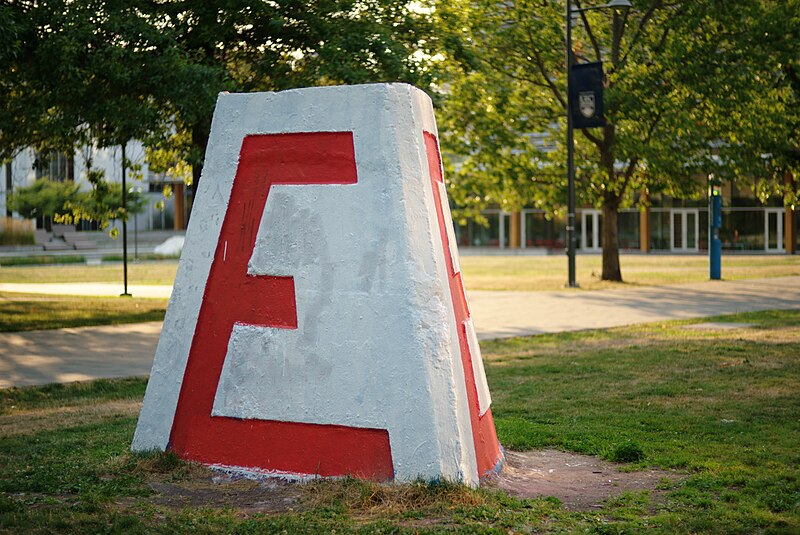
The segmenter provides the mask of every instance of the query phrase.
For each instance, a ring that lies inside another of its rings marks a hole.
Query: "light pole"
[[[566,55],[567,89],[567,157],[568,191],[567,249],[568,259],[568,286],[574,288],[579,286],[576,280],[576,244],[575,221],[576,217],[574,149],[574,133],[572,115],[571,87],[572,81],[572,15],[582,12],[601,9],[615,9],[626,10],[630,8],[631,4],[629,0],[612,0],[600,6],[588,7],[580,9],[572,9],[572,0],[566,0]]]
[[[122,149],[121,153],[122,159],[122,224],[123,246],[123,267],[124,289],[123,293],[119,296],[129,297],[132,295],[128,291],[128,278],[127,233],[127,197],[126,174],[126,167],[127,163],[126,158],[126,149],[127,141],[121,145]]]
[[[138,213],[134,213],[134,262],[138,262]],[[129,191],[131,193],[136,193],[136,200],[138,201],[143,189],[138,184],[137,186],[131,187]]]

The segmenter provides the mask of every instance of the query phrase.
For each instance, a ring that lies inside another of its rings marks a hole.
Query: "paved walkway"
[[[645,287],[598,291],[522,292],[473,291],[469,293],[472,312],[480,339],[611,327],[654,321],[693,318],[749,311],[776,309],[800,309],[800,276],[740,281],[719,281],[655,287]],[[161,326],[160,322],[133,325],[94,327],[20,333],[0,333],[0,387],[17,386],[110,377],[145,375],[149,372]],[[120,284],[84,285],[18,285],[1,284],[0,290],[81,295],[120,295]],[[163,286],[133,287],[128,290],[138,297],[168,297],[171,288]]]

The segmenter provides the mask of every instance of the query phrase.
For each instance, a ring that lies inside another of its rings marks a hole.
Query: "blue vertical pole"
[[[710,280],[721,280],[721,267],[722,245],[720,237],[720,232],[722,220],[721,211],[721,192],[719,186],[712,183],[710,186],[709,205],[709,244]]]

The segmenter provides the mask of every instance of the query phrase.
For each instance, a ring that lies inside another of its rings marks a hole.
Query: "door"
[[[583,252],[601,252],[601,224],[600,211],[596,210],[585,210],[581,212],[581,226],[580,247]]]
[[[784,209],[767,209],[765,212],[765,251],[780,253],[784,252],[783,234],[784,230]]]
[[[673,209],[671,213],[671,250],[677,252],[697,252],[699,249],[698,245],[699,231],[699,209]]]

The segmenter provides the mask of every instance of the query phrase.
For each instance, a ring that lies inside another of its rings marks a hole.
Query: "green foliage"
[[[68,214],[72,205],[81,203],[86,196],[80,193],[78,186],[71,182],[56,182],[42,177],[29,186],[16,188],[12,193],[10,205],[12,210],[19,213],[23,218],[50,217]]]
[[[644,450],[638,443],[631,441],[627,441],[616,445],[606,454],[608,459],[615,462],[625,463],[640,462],[645,458]]]
[[[155,173],[163,173],[171,179],[182,181],[191,186],[193,178],[191,166],[186,162],[186,156],[192,151],[191,138],[187,131],[180,131],[161,140],[157,140],[150,146],[145,148],[149,170]],[[169,198],[172,192],[169,186],[165,186],[164,197]]]
[[[53,329],[102,325],[113,325],[163,320],[166,309],[166,299],[129,299],[109,298],[63,297],[48,296],[47,298],[14,297],[7,293],[0,303],[0,332],[15,332],[19,331]]]
[[[639,192],[662,193],[681,198],[702,198],[708,174],[724,180],[758,180],[763,195],[782,191],[783,171],[798,170],[797,149],[800,140],[798,87],[792,84],[800,26],[800,3],[753,0],[738,2],[637,0],[630,11],[593,10],[574,17],[573,50],[577,62],[604,61],[606,76],[605,105],[606,127],[576,131],[576,190],[580,204],[603,208],[604,224],[603,280],[621,280],[616,232],[618,209],[631,205]],[[509,211],[534,206],[562,216],[566,198],[565,2],[476,2],[464,1],[441,4],[441,18],[450,48],[447,66],[451,80],[441,123],[443,145],[449,153],[453,197],[464,215],[472,215],[491,204]],[[573,8],[598,6],[575,0]]]
[[[88,145],[106,147],[141,138],[152,149],[147,154],[155,168],[189,182],[187,165],[192,166],[194,181],[199,177],[216,97],[222,91],[273,91],[306,86],[385,81],[402,81],[428,87],[435,76],[429,66],[437,36],[423,3],[400,0],[314,0],[306,2],[264,2],[259,0],[150,2],[139,0],[129,2],[45,0],[38,2],[18,2],[4,7],[0,35],[8,37],[0,51],[0,58],[7,67],[0,76],[0,90],[5,97],[0,103],[0,157],[6,157],[27,146],[65,149]]]
[[[87,382],[65,383],[56,383],[35,387],[14,387],[0,390],[0,413],[8,414],[11,409],[31,409],[51,407],[61,405],[79,400],[83,402],[94,402],[108,400],[115,400],[140,397],[144,395],[147,380],[142,378],[123,378],[121,379],[103,379]]]
[[[137,257],[138,260],[156,261],[161,260],[170,259],[175,260],[179,259],[180,255],[162,255],[154,253],[139,253]],[[121,262],[123,259],[123,254],[111,254],[103,255],[101,259],[104,262]]]
[[[145,206],[145,198],[140,192],[133,188],[129,188],[126,197],[126,207],[123,207],[122,198],[122,185],[118,183],[111,183],[106,181],[102,170],[90,170],[87,174],[87,179],[92,187],[91,191],[81,196],[75,201],[66,203],[69,212],[59,215],[56,219],[59,223],[76,224],[83,220],[98,222],[100,228],[106,228],[111,220],[122,219],[127,219],[128,214],[142,212]]]

